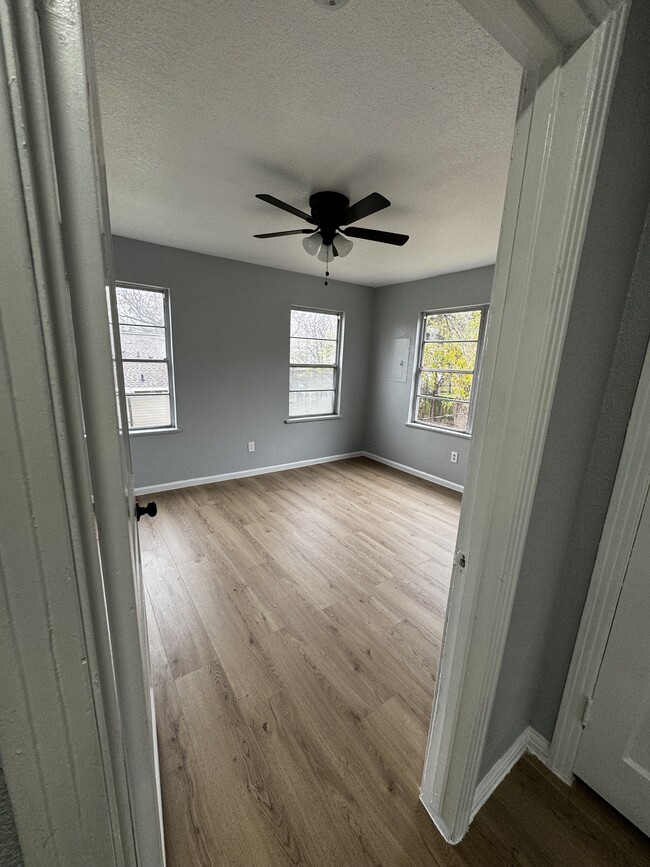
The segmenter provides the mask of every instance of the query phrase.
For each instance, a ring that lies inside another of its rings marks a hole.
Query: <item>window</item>
[[[168,289],[162,289],[120,284],[116,286],[116,297],[129,431],[167,429],[175,427],[175,414]]]
[[[467,433],[471,432],[476,377],[478,372],[487,306],[467,309],[426,312],[422,315],[420,328],[419,360],[415,372],[415,381],[412,422],[421,425]]]
[[[320,310],[292,309],[290,327],[290,373],[289,396],[289,419],[336,415],[339,410],[340,364],[343,314]]]

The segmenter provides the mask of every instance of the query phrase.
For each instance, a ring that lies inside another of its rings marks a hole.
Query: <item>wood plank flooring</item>
[[[158,517],[140,523],[160,755],[168,867],[266,867],[270,865],[386,865],[444,865],[448,867],[650,864],[649,841],[587,790],[564,788],[531,760],[522,760],[481,811],[461,846],[446,846],[419,804],[418,797],[460,502],[457,494],[360,458],[157,495]]]

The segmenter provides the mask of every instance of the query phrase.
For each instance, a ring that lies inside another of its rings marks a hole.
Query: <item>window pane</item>
[[[116,291],[119,323],[164,326],[164,297],[162,292],[149,290],[117,286]]]
[[[127,362],[123,363],[126,394],[160,392],[169,393],[169,388],[167,364],[163,362]]]
[[[478,310],[468,310],[452,312],[431,314],[426,317],[425,330],[425,341],[438,340],[478,340],[482,310]]]
[[[290,337],[296,337],[315,338],[337,340],[338,324],[338,315],[312,311],[296,310],[291,310],[291,326]]]
[[[423,348],[422,367],[431,368],[473,370],[476,362],[477,343],[471,342],[467,343],[455,342],[443,342],[441,343],[425,343]]]
[[[419,397],[417,400],[416,421],[426,424],[464,431],[468,428],[469,403],[452,400],[429,397]]]
[[[419,382],[418,393],[438,397],[448,397],[461,400],[470,400],[473,374],[438,373],[425,371],[421,373]]]
[[[334,370],[331,368],[313,368],[305,367],[303,368],[292,368],[290,371],[290,390],[330,390],[334,388]]]
[[[291,392],[289,396],[289,416],[294,417],[316,415],[334,414],[335,391],[301,391],[299,392]]]
[[[160,359],[166,359],[165,332],[163,328],[137,325],[120,325],[120,339],[123,358]]]
[[[295,364],[334,364],[336,361],[336,350],[337,344],[336,340],[295,338],[291,338],[290,343],[290,363]]]
[[[135,393],[126,396],[129,425],[130,430],[163,427],[169,427],[171,423],[170,401],[168,393],[144,394]]]

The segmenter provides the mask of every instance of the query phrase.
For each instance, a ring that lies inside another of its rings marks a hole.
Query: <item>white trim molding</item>
[[[549,761],[550,751],[550,742],[534,728],[530,727],[528,729],[529,736],[527,746],[527,751],[534,756],[544,764],[550,767]]]
[[[487,331],[483,370],[458,535],[458,549],[464,553],[453,569],[437,687],[421,789],[421,800],[448,843],[458,843],[467,831],[504,650],[569,317],[605,129],[627,18],[628,5],[608,17],[580,47],[551,72],[531,70],[525,72],[517,122]]]
[[[650,484],[650,351],[649,347],[644,363],[605,523],[551,745],[550,766],[555,773],[567,782],[571,780],[583,730],[582,717],[586,700],[593,694],[637,530]]]
[[[378,462],[406,473],[431,482],[437,485],[462,493],[464,489],[463,485],[450,481],[434,475],[385,458],[369,452],[363,452],[362,454],[369,459]]]
[[[67,279],[67,264],[61,238],[60,203],[51,150],[48,102],[42,71],[41,46],[33,3],[0,3],[0,190],[0,223],[4,246],[0,266],[0,399],[3,409],[3,442],[0,457],[3,496],[0,509],[0,749],[24,863],[41,867],[83,867],[91,863],[113,867],[135,867],[137,861],[104,596],[99,547],[86,448]]]
[[[415,422],[407,421],[404,426],[411,428],[421,430],[431,431],[437,434],[442,434],[446,436],[450,436],[462,438],[467,440],[471,440],[471,433],[438,427],[434,427],[424,424]]]
[[[576,49],[590,36],[606,15],[620,6],[623,0],[526,0],[460,0],[461,4],[469,11],[522,66],[528,68],[535,66],[542,68],[559,59],[567,49]]]
[[[545,764],[548,762],[549,744],[547,740],[533,728],[529,726],[518,737],[511,746],[483,777],[476,788],[472,805],[472,820],[481,808],[523,755],[527,752],[533,755]]]
[[[190,487],[211,484],[241,478],[251,477],[309,466],[355,458],[365,456],[363,451],[310,459],[277,465],[261,467],[182,480],[134,488],[136,496],[182,489]]]
[[[526,751],[529,738],[529,730],[525,729],[510,747],[494,764],[477,785],[474,795],[471,812],[472,820],[478,812]]]
[[[113,285],[109,222],[90,33],[81,0],[49,3],[18,0],[0,4],[0,28],[6,57],[11,57],[12,71],[4,77],[10,86],[17,148],[23,177],[8,190],[25,201],[33,269],[39,283],[38,338],[48,350],[48,374],[57,425],[57,442],[39,449],[54,470],[60,466],[66,499],[65,509],[55,502],[60,489],[51,478],[40,499],[44,508],[68,521],[70,542],[76,547],[75,570],[57,564],[55,547],[62,545],[66,532],[59,531],[60,543],[41,536],[37,554],[48,569],[44,592],[50,607],[31,605],[28,617],[16,606],[12,627],[34,646],[39,628],[47,634],[55,668],[51,688],[82,673],[93,686],[92,700],[79,707],[83,694],[80,686],[75,700],[50,701],[49,713],[39,720],[33,712],[26,728],[39,734],[42,745],[20,751],[42,767],[34,800],[45,799],[51,834],[22,809],[16,810],[16,823],[26,863],[53,866],[165,864],[156,777],[153,727],[148,688],[148,659],[142,590],[138,575],[128,443],[119,431],[111,348],[106,315],[106,287]],[[34,425],[21,428],[19,441],[26,458],[25,481],[40,485],[49,477],[35,465]],[[48,692],[41,686],[48,666],[32,662],[37,689],[27,679],[21,684],[28,706],[45,706]],[[92,723],[100,734],[101,759],[77,753],[78,742]],[[29,410],[36,401],[33,378],[16,391],[16,405]],[[53,611],[66,603],[79,624],[56,629]],[[15,756],[2,750],[12,801],[16,805],[17,779],[10,765]],[[26,301],[27,264],[20,278],[6,284],[21,301]],[[50,743],[60,717],[64,722],[68,745]],[[31,507],[31,522],[44,527],[54,518],[39,519],[37,508]],[[110,853],[102,830],[111,822]],[[76,802],[66,817],[61,811],[73,795]],[[99,787],[103,803],[94,797],[89,778]],[[26,366],[31,376],[45,383],[45,378]],[[38,570],[23,569],[23,575],[38,577]],[[67,588],[57,593],[57,575]],[[75,585],[79,599],[69,600]],[[127,418],[122,395],[121,418]],[[14,346],[12,363],[19,355]]]
[[[293,469],[355,458],[364,457],[433,483],[462,493],[463,486],[417,469],[398,463],[365,451],[358,451],[350,453],[322,457],[282,464],[236,471],[208,476],[138,487],[134,490],[137,496],[151,494],[226,481],[241,478],[251,477]]]

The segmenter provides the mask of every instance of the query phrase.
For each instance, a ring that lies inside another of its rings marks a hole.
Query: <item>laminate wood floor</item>
[[[160,757],[168,867],[266,867],[270,865],[440,865],[460,867],[650,864],[649,842],[591,792],[562,786],[531,760],[522,760],[478,815],[462,845],[446,845],[419,804],[418,795],[460,504],[460,496],[362,458],[157,495],[158,517],[140,523]]]

